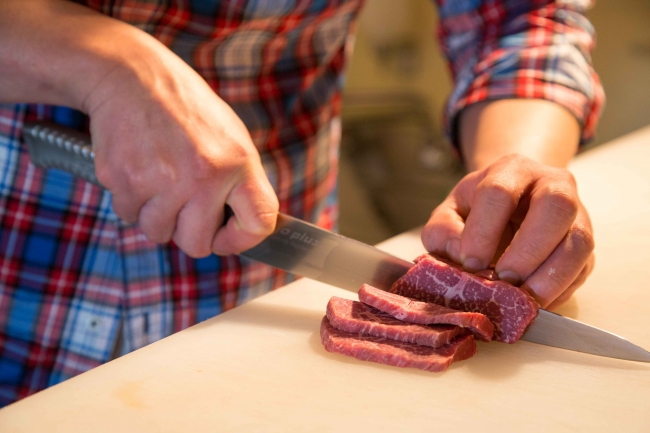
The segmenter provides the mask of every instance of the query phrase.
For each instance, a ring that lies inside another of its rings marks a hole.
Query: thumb
[[[214,238],[212,248],[214,253],[220,255],[235,254],[252,248],[273,232],[275,228],[279,206],[277,197],[263,171],[247,177],[233,188],[225,201],[232,210],[232,215],[227,221],[217,232]]]
[[[447,199],[436,208],[432,213],[422,232],[421,238],[424,246],[427,251],[446,257],[457,263],[460,263],[460,242],[464,228],[464,220],[459,214],[453,200]]]

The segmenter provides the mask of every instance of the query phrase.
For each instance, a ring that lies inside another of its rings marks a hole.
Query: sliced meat
[[[478,338],[484,341],[491,341],[494,331],[494,326],[486,316],[480,313],[459,311],[429,302],[416,301],[396,294],[383,291],[368,285],[364,284],[358,292],[360,301],[383,312],[388,314],[397,319],[410,323],[427,325],[434,324],[441,324],[456,325],[468,329]],[[335,327],[341,329],[333,323]]]
[[[440,325],[428,326],[404,322],[378,310],[362,303],[337,297],[332,297],[327,306],[327,317],[329,321],[336,329],[355,334],[364,334],[399,341],[429,346],[436,348],[446,345],[455,337],[461,334],[465,336],[467,332],[456,326]]]
[[[323,345],[327,351],[354,357],[360,360],[369,361],[400,367],[410,367],[428,371],[437,372],[444,371],[454,362],[470,358],[476,353],[476,345],[472,335],[459,336],[449,344],[439,348],[435,348],[387,339],[381,337],[359,334],[355,334],[339,330],[333,327],[326,316],[322,319],[320,332]]]
[[[476,312],[486,315],[495,326],[494,338],[499,342],[513,343],[519,340],[527,327],[536,318],[539,307],[536,301],[525,291],[502,281],[491,281],[464,271],[459,267],[439,260],[427,254],[416,258],[416,265],[412,268],[392,286],[391,292],[403,296],[448,307],[457,310]]]

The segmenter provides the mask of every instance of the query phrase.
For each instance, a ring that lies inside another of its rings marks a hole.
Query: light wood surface
[[[33,396],[0,411],[0,431],[104,432],[317,431],[412,431],[581,431],[650,432],[650,364],[603,358],[522,342],[512,345],[479,342],[479,354],[441,374],[382,366],[324,352],[318,336],[319,323],[331,295],[354,298],[356,294],[304,279],[233,310]],[[616,333],[650,349],[650,127],[579,156],[573,167],[585,205],[590,209],[596,231],[597,266],[589,281],[559,313]],[[410,260],[422,251],[418,233],[409,232],[385,242],[381,247]]]

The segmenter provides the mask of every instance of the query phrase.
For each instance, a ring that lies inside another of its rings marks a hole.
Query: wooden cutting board
[[[482,431],[595,431],[650,432],[650,364],[603,358],[522,342],[512,345],[479,342],[478,355],[439,374],[384,366],[324,352],[317,334],[327,301],[333,295],[355,299],[356,294],[304,279],[233,310],[33,396],[0,411],[0,431],[120,432],[305,431]],[[623,336],[650,349],[650,127],[580,156],[573,167],[585,205],[590,209],[596,231],[597,267],[586,285],[558,312]],[[383,243],[383,248],[405,258],[413,258],[422,251],[418,233],[409,232]]]

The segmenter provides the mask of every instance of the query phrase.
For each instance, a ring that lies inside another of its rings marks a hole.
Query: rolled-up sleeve
[[[591,53],[595,44],[595,31],[584,14],[593,2],[586,0],[437,0],[440,18],[438,34],[442,48],[449,62],[454,81],[454,88],[446,106],[445,119],[447,133],[456,146],[455,132],[458,113],[469,105],[486,100],[513,98],[536,98],[556,102],[571,112],[582,126],[581,142],[585,143],[591,139],[604,103],[604,94],[598,77],[591,64]]]

